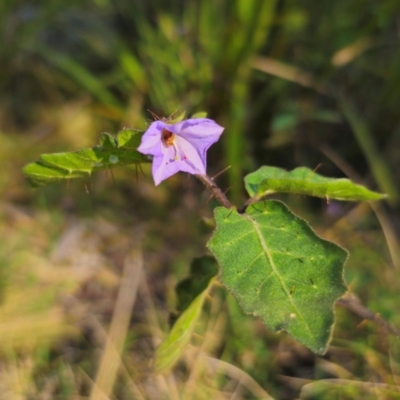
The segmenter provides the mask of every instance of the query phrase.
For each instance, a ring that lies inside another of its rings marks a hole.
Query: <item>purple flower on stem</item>
[[[153,177],[156,185],[173,175],[179,171],[186,172],[192,174],[206,174],[206,153],[209,147],[218,140],[224,129],[211,119],[203,118],[188,119],[174,124],[169,124],[165,121],[159,120],[152,123],[144,134],[140,145],[137,150],[142,153],[153,156],[152,171]]]

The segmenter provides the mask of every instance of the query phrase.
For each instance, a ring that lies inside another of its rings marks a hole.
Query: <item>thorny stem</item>
[[[214,181],[214,180],[207,175],[196,174],[195,176],[209,189],[220,204],[226,208],[229,209],[233,207],[232,205],[228,199],[225,194]]]
[[[394,327],[379,315],[367,309],[355,295],[351,293],[347,293],[343,296],[337,300],[337,304],[343,307],[348,309],[355,314],[364,319],[369,320],[376,324],[384,331],[389,334],[392,334],[400,338],[400,329]]]
[[[385,332],[400,337],[400,329],[393,326],[379,315],[366,308],[354,294],[350,293],[347,293],[336,301],[337,304],[349,310],[360,317],[376,324]],[[196,174],[195,176],[209,189],[220,204],[228,209],[232,208],[233,206],[224,193],[214,181],[212,178],[207,175]],[[246,209],[255,200],[251,198],[237,211],[244,213]]]

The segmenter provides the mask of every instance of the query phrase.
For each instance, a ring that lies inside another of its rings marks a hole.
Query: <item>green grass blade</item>
[[[255,56],[260,47],[267,39],[273,18],[275,14],[275,9],[276,1],[259,1],[249,2],[245,0],[238,0],[236,4],[238,15],[238,19],[241,20],[242,26],[239,32],[231,33],[226,50],[221,53],[230,64],[229,68],[224,66],[224,61],[221,62],[224,68],[228,68],[228,73],[232,82],[232,86],[229,100],[231,105],[229,110],[227,130],[228,134],[223,137],[226,164],[231,167],[228,172],[230,181],[232,197],[236,199],[240,198],[241,192],[241,188],[239,184],[241,180],[245,157],[245,147],[244,133],[246,129],[247,115],[246,104],[248,100],[249,88],[249,82],[251,70],[250,59]]]
[[[108,90],[100,80],[92,74],[83,66],[75,61],[70,57],[54,50],[46,46],[42,45],[37,47],[37,51],[48,60],[66,74],[72,78],[81,86],[95,97],[99,101],[103,104],[119,108],[121,105],[120,101]]]

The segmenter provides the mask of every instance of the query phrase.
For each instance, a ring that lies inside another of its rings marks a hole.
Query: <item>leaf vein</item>
[[[240,275],[249,271],[250,269],[254,264],[258,258],[263,255],[263,252],[260,252],[250,263],[245,269],[246,270],[241,271],[240,274]]]
[[[234,244],[253,232],[251,231],[249,231],[244,234],[234,239],[229,241],[228,245],[230,246]]]
[[[307,322],[293,300],[292,296],[290,295],[290,291],[286,285],[276,266],[272,257],[269,249],[260,230],[257,222],[250,216],[245,214],[244,216],[253,226],[264,253],[271,267],[272,271],[276,276],[280,283],[287,297],[289,302],[293,308],[297,313],[305,325],[309,333],[313,336],[312,332]]]

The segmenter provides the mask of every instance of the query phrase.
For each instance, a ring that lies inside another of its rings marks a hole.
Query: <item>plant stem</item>
[[[214,180],[207,175],[196,174],[195,176],[209,189],[220,204],[225,207],[229,209],[233,207],[231,203],[228,199],[225,194],[214,181]]]
[[[392,325],[377,314],[367,309],[355,295],[351,293],[347,293],[343,296],[337,300],[337,304],[343,307],[348,309],[355,314],[364,319],[369,320],[373,322],[379,326],[382,330],[389,334],[392,334],[400,338],[400,329],[392,326]]]

